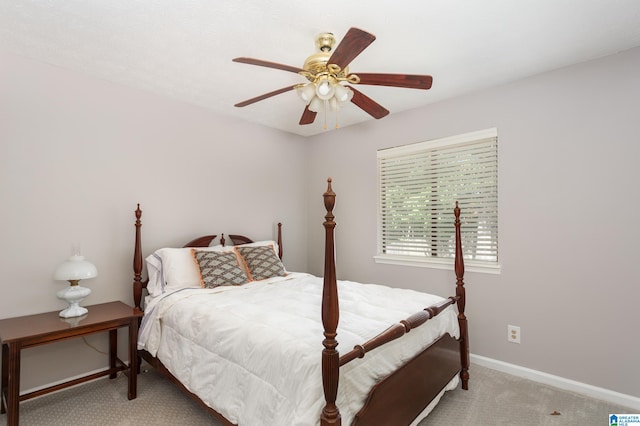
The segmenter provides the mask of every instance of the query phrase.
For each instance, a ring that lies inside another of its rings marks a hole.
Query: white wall
[[[164,245],[179,245],[206,233],[243,233],[258,239],[274,239],[276,222],[284,223],[285,265],[292,270],[306,270],[306,187],[304,182],[306,150],[299,137],[257,126],[224,119],[205,110],[12,55],[0,52],[0,212],[0,318],[58,310],[66,305],[54,296],[66,283],[52,281],[53,270],[71,254],[72,244],[81,243],[82,253],[98,267],[99,277],[81,282],[93,291],[83,304],[93,304],[116,300],[132,303],[132,262],[136,203],[141,203],[145,255]],[[105,366],[106,358],[76,340],[24,350],[22,389],[28,389]],[[106,350],[106,339],[102,336],[89,339],[98,349]],[[120,355],[127,360],[123,344]]]
[[[310,144],[309,197],[309,266],[312,273],[322,274],[323,218],[322,194],[327,176],[333,177],[336,202],[338,278],[410,287],[448,296],[454,294],[455,277],[451,271],[374,264],[373,257],[376,250],[376,149],[497,127],[499,136],[499,250],[502,275],[466,273],[471,349],[473,353],[630,395],[640,398],[638,321],[637,306],[640,296],[640,273],[636,263],[640,233],[637,223],[640,200],[637,194],[640,151],[640,47],[627,52],[548,73],[415,110],[391,115],[383,120],[330,132],[314,138]],[[507,342],[507,324],[520,325],[523,342],[519,345]],[[433,76],[435,85],[447,76]]]

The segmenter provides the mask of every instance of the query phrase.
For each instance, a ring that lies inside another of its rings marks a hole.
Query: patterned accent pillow
[[[249,279],[253,281],[261,280],[274,277],[287,275],[281,261],[276,254],[272,245],[266,246],[247,247],[239,246],[234,247],[240,255],[248,272]]]
[[[199,268],[201,277],[202,287],[207,288],[214,288],[220,286],[238,285],[247,283],[249,280],[243,269],[239,265],[235,252],[221,252],[192,250],[195,259]]]

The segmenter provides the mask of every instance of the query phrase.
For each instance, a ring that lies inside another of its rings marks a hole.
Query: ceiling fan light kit
[[[373,117],[379,120],[390,112],[373,100],[346,83],[355,85],[359,84],[421,89],[426,90],[431,87],[432,77],[428,75],[419,75],[368,73],[355,74],[349,73],[348,64],[375,40],[375,36],[352,26],[334,51],[336,40],[332,33],[321,33],[316,40],[316,45],[319,51],[306,59],[302,68],[285,65],[252,58],[240,57],[232,60],[236,62],[278,69],[297,73],[306,78],[309,82],[305,84],[297,84],[273,91],[236,104],[235,107],[243,107],[279,94],[295,89],[300,99],[304,101],[306,106],[299,123],[301,125],[314,123],[316,114],[321,111],[325,112],[325,130],[326,128],[326,109],[337,112],[344,104],[351,102]]]
[[[350,102],[353,97],[353,91],[347,87],[340,84],[332,78],[320,78],[315,81],[302,85],[297,86],[296,90],[300,98],[308,105],[310,110],[314,112],[319,112],[325,101],[328,102],[331,111],[337,111],[345,102]]]

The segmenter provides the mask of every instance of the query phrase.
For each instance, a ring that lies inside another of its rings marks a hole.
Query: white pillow
[[[193,256],[190,248],[162,248],[147,257],[147,262],[149,278],[149,282],[147,289],[150,295],[155,296],[164,293],[186,288],[202,288],[199,266]],[[205,251],[209,251],[228,252],[233,251],[233,247],[224,247],[218,244],[217,246],[197,248],[198,250]]]
[[[147,271],[148,275],[148,279],[147,290],[150,297],[155,297],[162,294],[162,289],[164,280],[162,279],[161,268],[161,261],[159,256],[155,252],[146,258]]]
[[[164,278],[164,285],[163,292],[170,292],[184,288],[202,288],[199,274],[198,267],[191,253],[191,248],[164,248],[155,252],[160,256],[162,264],[162,271]]]

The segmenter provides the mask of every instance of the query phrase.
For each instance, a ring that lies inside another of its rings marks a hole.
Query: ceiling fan
[[[300,120],[299,125],[312,124],[318,111],[336,110],[349,101],[357,106],[376,119],[382,118],[389,114],[388,110],[356,89],[351,85],[375,85],[430,90],[432,83],[432,77],[428,75],[419,75],[376,73],[350,73],[348,66],[357,56],[375,40],[375,36],[353,26],[334,50],[335,38],[330,32],[318,35],[316,42],[319,52],[310,56],[306,59],[302,68],[251,58],[243,57],[233,58],[234,62],[260,66],[298,73],[307,79],[309,83],[291,85],[235,104],[236,107],[243,107],[254,103],[295,89],[306,105]]]

